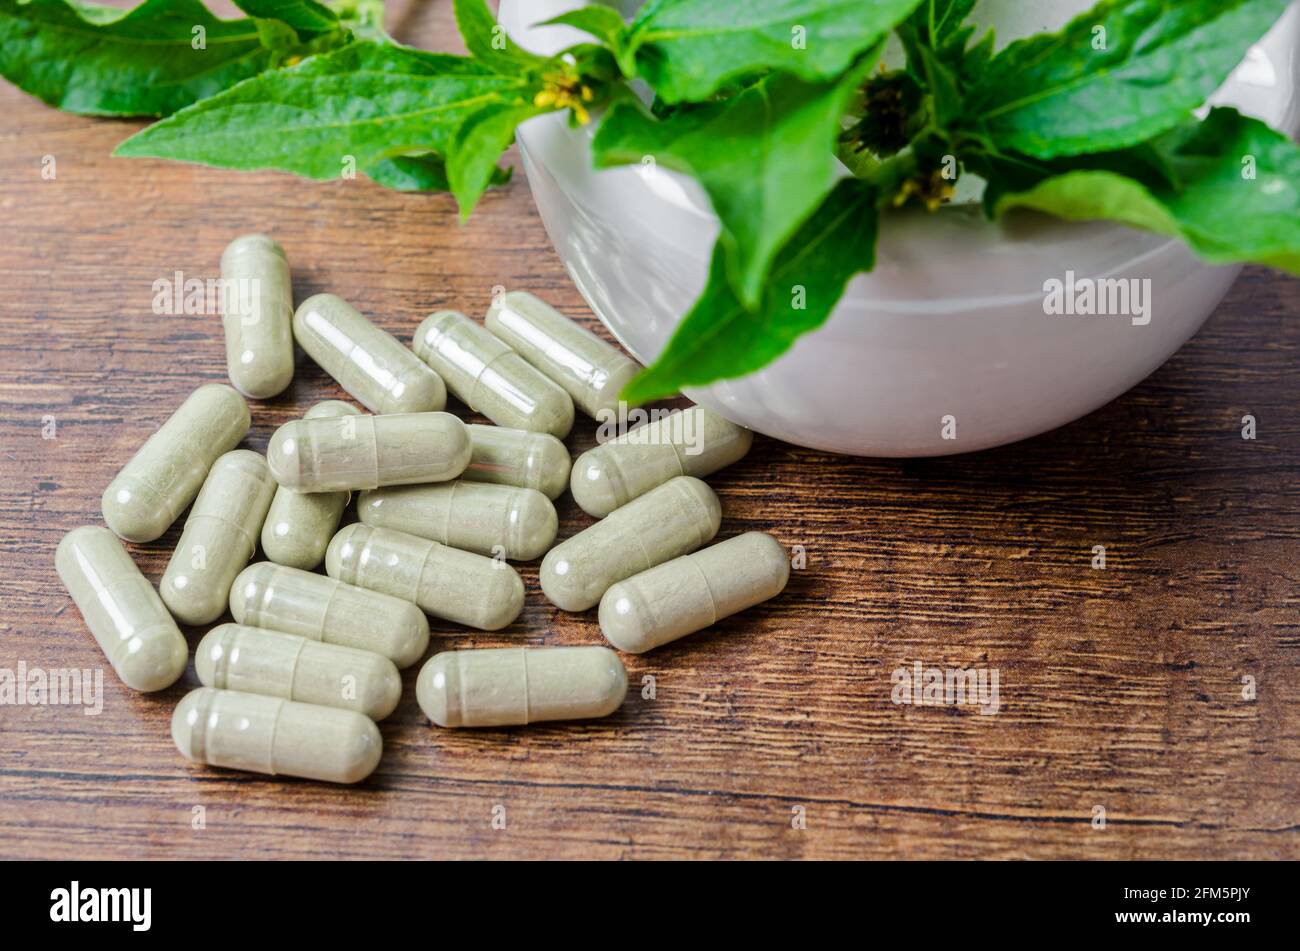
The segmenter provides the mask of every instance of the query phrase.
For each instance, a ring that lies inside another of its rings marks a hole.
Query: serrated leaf
[[[1198,256],[1212,263],[1256,262],[1300,274],[1300,146],[1257,120],[1243,116],[1234,109],[1215,109],[1203,123],[1191,123],[1153,144],[1171,167],[1178,185],[1152,186],[1112,171],[1077,171],[1051,177],[1024,191],[1004,193],[997,202],[998,213],[1014,208],[1030,208],[1070,220],[1112,220],[1183,239]]]
[[[666,102],[703,101],[732,77],[763,69],[782,70],[808,81],[825,81],[838,76],[916,8],[920,0],[754,0],[742,4],[720,3],[715,0],[650,0],[640,11],[630,29],[628,49],[635,54],[636,70]]]
[[[596,6],[586,6],[560,15],[545,21],[541,25],[566,25],[582,31],[598,39],[608,47],[627,75],[631,75],[634,69],[631,60],[627,59],[628,26],[618,12],[606,7]]]
[[[919,70],[919,51],[921,47],[927,48],[948,67],[955,68],[960,65],[961,55],[975,29],[964,24],[976,4],[976,0],[923,0],[908,18],[901,33],[907,34],[904,40],[910,61]]]
[[[502,152],[514,142],[516,128],[521,122],[550,110],[528,103],[495,105],[481,110],[468,118],[457,131],[447,164],[450,186],[457,200],[462,222],[467,219],[481,196],[491,182]]]
[[[546,59],[523,49],[499,25],[484,0],[455,0],[454,8],[457,25],[468,50],[474,58],[496,72],[507,75],[515,75],[539,68],[546,63]]]
[[[281,21],[302,35],[319,34],[338,28],[338,19],[334,11],[314,0],[233,0],[236,6],[253,17]]]
[[[1290,0],[1105,0],[1057,33],[1036,35],[1013,43],[991,60],[977,86],[966,98],[970,115],[1002,149],[1047,159],[1065,155],[1122,148],[1167,131],[1204,103],[1285,10]]]
[[[960,76],[965,83],[975,85],[986,71],[995,54],[996,48],[996,40],[994,31],[990,28],[979,41],[969,46],[962,55],[960,67]]]
[[[689,173],[704,187],[722,224],[721,243],[726,252],[727,272],[741,299],[752,305],[758,303],[769,264],[793,232],[815,211],[840,174],[833,155],[846,105],[871,63],[869,59],[838,83],[809,83],[784,73],[770,76],[729,99],[677,111],[658,122],[635,105],[620,103],[605,117],[592,145],[596,167],[640,163],[649,155],[660,165]]]
[[[60,109],[79,114],[125,116],[163,116],[259,73],[270,64],[272,53],[260,41],[257,24],[253,19],[220,20],[196,0],[148,0],[131,10],[57,0],[0,0],[0,74],[23,90]],[[201,34],[204,48],[193,48]]]
[[[614,40],[625,31],[627,25],[618,12],[607,7],[595,6],[588,6],[563,13],[538,25],[569,25],[603,41],[612,48]]]
[[[262,45],[273,52],[284,56],[301,42],[298,32],[288,25],[278,20],[266,19],[256,19],[255,22]]]
[[[349,31],[358,39],[379,42],[395,42],[387,33],[385,27],[385,11],[384,0],[331,0],[332,6],[337,14],[341,26]]]
[[[963,156],[966,164],[987,182],[983,202],[987,214],[994,218],[999,201],[1007,194],[1028,191],[1050,178],[1073,172],[1111,172],[1134,180],[1153,189],[1174,188],[1178,183],[1175,173],[1166,156],[1150,141],[1119,150],[1044,160],[1012,153],[989,153],[968,149]]]
[[[238,169],[274,168],[317,179],[337,178],[351,163],[364,170],[389,157],[423,150],[448,155],[458,126],[471,115],[490,106],[524,101],[529,90],[520,80],[494,73],[472,59],[365,41],[305,61],[297,66],[264,74],[188,108],[124,141],[114,153],[122,156],[167,158]]]
[[[941,128],[946,128],[958,120],[965,110],[956,77],[948,66],[933,49],[923,45],[918,50],[922,72],[930,95],[934,113],[934,120]]]
[[[404,192],[449,191],[451,186],[447,175],[446,164],[440,156],[432,153],[396,156],[379,162],[365,170],[366,175],[381,186]],[[490,185],[501,185],[510,181],[512,169],[497,167],[493,173]]]
[[[976,4],[976,0],[922,0],[921,4],[908,20],[921,34],[924,41],[937,51],[945,42],[960,32]]]
[[[655,362],[626,387],[622,397],[631,405],[676,393],[681,388],[742,376],[762,368],[790,348],[799,336],[824,324],[853,274],[873,268],[878,221],[876,190],[868,183],[848,178],[837,185],[815,214],[782,249],[757,309],[747,309],[734,294],[725,274],[725,248],[720,243],[715,247],[707,286]]]

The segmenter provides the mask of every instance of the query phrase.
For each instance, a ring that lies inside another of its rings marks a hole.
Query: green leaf
[[[433,152],[398,156],[383,160],[365,170],[365,174],[381,186],[404,192],[447,191],[451,188],[444,160]],[[499,167],[494,170],[490,184],[500,186],[510,180],[512,169]]]
[[[515,75],[540,68],[547,60],[520,47],[499,25],[484,0],[455,0],[454,7],[457,24],[467,48],[475,59],[496,72],[506,75]]]
[[[462,222],[468,219],[475,205],[498,171],[497,163],[502,153],[514,140],[516,128],[521,122],[550,110],[528,103],[492,105],[477,112],[466,120],[457,131],[448,162],[448,175],[451,189],[457,199]]]
[[[607,7],[595,6],[586,6],[560,15],[545,21],[541,25],[568,25],[594,36],[613,48],[614,42],[626,29],[626,24],[618,12]]]
[[[163,116],[259,73],[271,62],[271,53],[261,42],[254,19],[226,20],[215,19],[198,0],[148,0],[130,11],[62,0],[0,0],[0,74],[29,94],[65,111],[82,114],[125,116]],[[193,48],[201,34],[204,48]]]
[[[587,6],[558,15],[540,25],[567,25],[587,33],[603,42],[614,54],[625,74],[631,76],[634,71],[633,61],[628,58],[628,28],[620,14],[607,7]]]
[[[634,105],[621,102],[606,116],[592,144],[596,167],[639,163],[651,155],[657,164],[689,173],[703,185],[722,224],[721,243],[732,285],[747,304],[758,304],[769,264],[793,232],[814,212],[841,173],[833,156],[845,107],[871,62],[867,60],[839,83],[809,83],[787,74],[774,74],[727,100],[679,110],[659,122]]]
[[[900,30],[908,53],[909,62],[920,72],[919,54],[920,48],[928,48],[939,61],[952,68],[960,66],[962,54],[975,29],[964,24],[976,4],[976,0],[922,0],[921,4],[911,15]]]
[[[394,42],[385,29],[385,13],[384,0],[332,0],[332,7],[336,12],[341,25],[347,29],[358,39],[380,42]]]
[[[334,11],[313,0],[233,0],[236,6],[253,17],[283,22],[301,35],[325,33],[338,28],[338,19]]]
[[[381,186],[404,192],[431,191],[450,191],[445,162],[442,157],[432,153],[418,153],[409,155],[402,155],[382,160],[365,169],[365,174]]]
[[[1289,0],[1105,0],[1057,33],[1037,35],[1011,44],[990,62],[980,82],[966,98],[970,114],[1000,148],[1041,158],[1122,148],[1170,129],[1206,101],[1288,6]]]
[[[974,85],[982,78],[995,54],[996,42],[994,31],[990,28],[978,42],[971,45],[963,53],[960,64],[960,73],[962,80],[969,84]]]
[[[1026,191],[1003,194],[996,204],[999,213],[1012,208],[1030,208],[1070,220],[1107,219],[1183,239],[1198,256],[1212,263],[1257,262],[1300,274],[1300,146],[1257,120],[1245,117],[1233,109],[1215,109],[1203,123],[1190,123],[1152,144],[1162,153],[1177,180],[1177,185],[1150,186],[1113,171],[1078,171],[1048,178]]]
[[[1044,160],[1011,153],[991,153],[976,149],[966,149],[962,161],[986,181],[984,207],[990,217],[995,217],[998,204],[1004,195],[1028,191],[1050,178],[1073,172],[1110,172],[1136,181],[1153,189],[1176,188],[1178,181],[1167,156],[1150,141],[1119,150]]]
[[[976,0],[924,0],[920,9],[913,14],[913,19],[924,17],[925,40],[937,51],[948,41],[963,31],[965,21],[976,5]]]
[[[964,112],[964,106],[956,77],[937,52],[927,46],[922,45],[919,49],[920,63],[933,107],[934,121],[941,128],[945,129],[957,122]]]
[[[861,54],[875,46],[897,24],[916,8],[920,0],[754,0],[743,3],[721,3],[716,0],[650,0],[642,9],[630,28],[629,50],[634,53],[637,71],[666,102],[703,101],[731,78],[760,69],[782,70],[808,81],[824,81],[840,76]]]
[[[266,73],[192,106],[124,141],[114,153],[121,156],[169,158],[237,169],[275,168],[318,179],[338,178],[352,160],[355,168],[367,169],[386,158],[423,150],[448,155],[458,128],[465,119],[486,107],[532,100],[528,88],[521,80],[496,74],[471,59],[364,40],[283,70]]]
[[[868,183],[849,178],[837,185],[815,214],[782,249],[757,309],[747,310],[735,296],[725,275],[725,249],[721,242],[715,247],[708,283],[701,297],[682,321],[657,361],[626,386],[622,397],[632,405],[675,393],[681,388],[737,377],[758,370],[785,352],[800,335],[823,325],[853,274],[873,268],[878,219],[876,190]]]

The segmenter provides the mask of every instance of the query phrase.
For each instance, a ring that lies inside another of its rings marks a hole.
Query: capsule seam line
[[[482,364],[482,368],[474,378],[470,393],[471,396],[476,396],[483,376],[484,376],[493,365],[501,359],[515,352],[507,347],[506,349]],[[474,412],[480,412],[478,406],[471,404],[470,407]]]
[[[693,557],[689,557],[687,560],[697,572],[704,584],[705,588],[710,600],[711,614],[712,618],[706,626],[710,626],[719,620],[718,613],[719,615],[716,596],[712,590],[707,576],[700,567],[697,560]]]
[[[264,626],[261,622],[263,615],[270,612],[270,603],[273,597],[275,571],[271,578],[265,585],[260,598],[255,598],[251,621],[251,626]],[[247,618],[249,612],[245,612]]]
[[[191,752],[194,756],[194,761],[202,763],[208,763],[207,748],[207,733],[212,715],[211,709],[212,705],[211,695],[206,695],[208,702],[204,704],[198,713],[197,722],[199,729],[190,729],[190,742]]]
[[[531,709],[529,684],[528,655],[529,653],[527,648],[521,648],[522,653],[523,681],[524,718],[523,725],[526,725],[531,722]]]
[[[379,460],[379,447],[380,441],[376,430],[374,421],[375,417],[371,417],[371,441],[372,469],[373,475],[368,481],[378,487],[380,481],[379,476],[380,465]]]
[[[298,645],[290,666],[288,687],[290,700],[295,699],[295,694],[297,666],[300,661],[302,653],[306,647],[308,643],[307,639],[302,638]]]
[[[684,476],[689,475],[683,462],[684,446],[680,446],[676,443],[670,440],[669,444],[673,451],[674,457],[679,469],[678,476]]]
[[[423,606],[419,605],[418,600],[422,589],[424,585],[424,577],[430,561],[435,551],[440,547],[439,543],[433,541],[429,541],[426,553],[422,560],[419,570],[416,574],[414,585],[415,589],[413,593],[415,598],[410,599],[424,610]]]
[[[329,614],[334,601],[341,590],[342,582],[337,582],[337,579],[330,579],[336,581],[330,593],[326,598],[324,604],[316,630],[318,635],[316,639],[323,642]]]
[[[639,533],[633,533],[633,537],[636,539],[637,545],[643,556],[644,567],[637,572],[648,570],[653,564],[651,557],[645,545],[642,535]]]
[[[233,631],[222,637],[219,643],[221,654],[219,662],[214,672],[215,687],[225,688],[229,682],[229,661],[231,652],[227,642],[233,639],[230,635]]]
[[[459,485],[459,480],[451,484],[444,516],[444,521],[442,529],[442,537],[448,542],[450,542],[451,536],[451,521],[454,504],[454,497]]]
[[[250,547],[250,557],[256,545],[256,541],[242,525],[222,515],[212,514],[205,514],[197,517],[201,518],[210,518],[234,530]],[[186,521],[186,528],[189,524],[189,520]]]
[[[268,760],[268,771],[269,775],[277,775],[276,766],[276,739],[278,731],[279,721],[283,711],[286,700],[280,698],[276,698],[278,703],[272,725],[270,739],[270,746]]]

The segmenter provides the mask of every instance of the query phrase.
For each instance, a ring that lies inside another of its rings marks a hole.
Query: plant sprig
[[[1229,108],[1193,114],[1287,8],[1288,0],[1104,0],[1057,32],[1035,35],[1002,48],[968,22],[976,0],[750,0],[742,6],[703,0],[648,0],[630,23],[606,6],[592,5],[555,18],[590,38],[550,58],[522,49],[502,30],[483,0],[455,0],[456,21],[471,55],[453,57],[400,46],[383,33],[381,0],[235,0],[246,18],[219,21],[196,0],[146,0],[130,12],[68,0],[0,0],[0,75],[54,106],[85,114],[165,117],[118,146],[117,155],[172,158],[237,169],[273,168],[323,180],[359,169],[384,186],[405,190],[450,190],[467,217],[486,189],[510,177],[497,163],[520,122],[550,112],[565,112],[575,124],[598,123],[592,153],[597,168],[651,160],[699,180],[722,224],[704,290],[658,358],[624,393],[634,403],[758,370],[826,320],[853,275],[873,268],[877,234],[894,208],[941,209],[964,174],[981,178],[990,217],[1023,207],[1073,220],[1108,219],[1179,238],[1207,262],[1259,262],[1300,274],[1300,149],[1287,137]],[[887,69],[877,62],[891,32],[901,44],[906,60]],[[643,107],[632,82],[648,84],[655,100]]]

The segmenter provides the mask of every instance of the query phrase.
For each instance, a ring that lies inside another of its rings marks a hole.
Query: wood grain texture
[[[155,696],[134,695],[106,671],[102,714],[55,706],[0,706],[0,857],[584,857],[965,858],[1300,857],[1300,320],[1300,281],[1250,268],[1200,335],[1142,386],[1084,420],[1018,446],[936,461],[872,461],[834,457],[759,438],[747,460],[711,479],[724,503],[723,537],[758,528],[808,551],[782,598],[650,655],[626,658],[634,690],[620,713],[599,723],[451,732],[430,727],[414,702],[414,666],[399,711],[381,726],[387,749],[375,776],[355,789],[191,767],[171,745],[169,715],[196,675]],[[199,382],[225,379],[218,317],[152,314],[153,281],[173,275],[215,277],[221,248],[236,234],[261,229],[279,238],[291,258],[297,300],[328,289],[406,340],[424,314],[449,305],[481,317],[495,284],[528,289],[596,326],[549,244],[523,179],[486,197],[468,227],[458,226],[450,197],[395,195],[362,180],[325,183],[108,157],[136,124],[65,116],[4,85],[0,90],[0,601],[0,669],[106,666],[53,570],[54,546],[69,528],[100,521],[99,493],[139,444]],[[913,662],[998,669],[1001,711],[894,705],[890,671]],[[435,621],[435,647],[600,643],[594,613],[565,615],[541,597],[534,564],[523,568],[529,599],[521,620],[496,635],[470,635]],[[252,448],[316,400],[345,395],[300,353],[296,380],[281,398],[253,405]],[[394,3],[389,26],[406,43],[455,50],[448,2]],[[159,542],[130,549],[155,584],[179,535],[179,523]],[[560,502],[562,538],[590,522],[567,495]],[[576,452],[594,444],[593,426],[579,424],[568,444]],[[1243,414],[1258,418],[1259,439],[1241,439]],[[1092,546],[1107,546],[1108,569],[1091,569]],[[1258,698],[1243,700],[1242,676],[1256,678]],[[44,155],[57,160],[57,179],[41,179]],[[1105,807],[1106,829],[1092,828],[1094,806]],[[505,807],[505,829],[492,828],[494,807]],[[204,806],[206,827],[193,829],[194,807]]]

